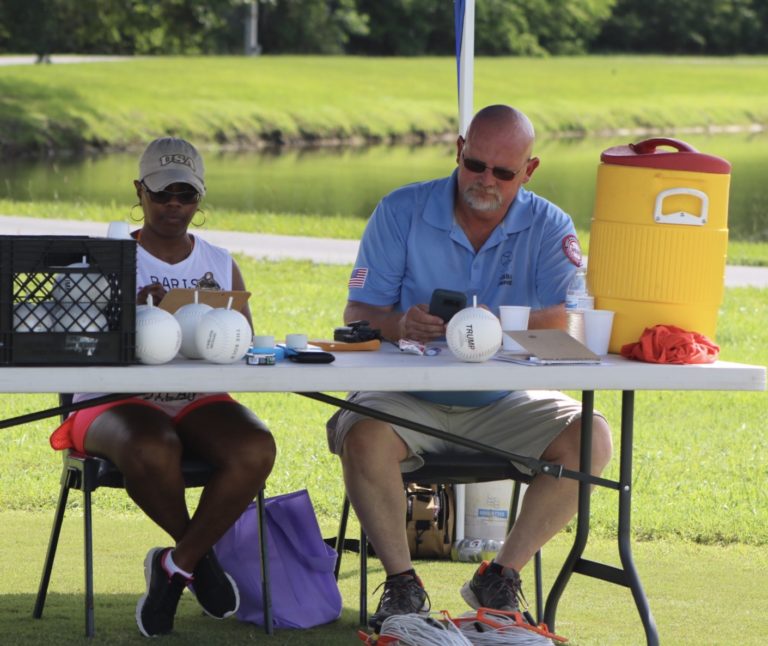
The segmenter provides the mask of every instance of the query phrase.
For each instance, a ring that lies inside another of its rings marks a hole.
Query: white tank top
[[[194,235],[194,246],[191,254],[179,263],[169,264],[152,255],[141,246],[137,246],[137,267],[136,282],[137,292],[145,286],[154,283],[159,283],[167,290],[174,288],[194,288],[202,276],[209,271],[221,289],[232,290],[232,257],[226,249],[211,244]],[[140,396],[154,403],[173,416],[187,405],[199,398],[213,393],[150,393]],[[73,398],[74,402],[87,400],[101,395],[103,393],[76,393]]]
[[[226,290],[232,290],[232,258],[229,251],[211,244],[195,235],[195,243],[191,254],[179,263],[169,264],[153,256],[141,246],[137,246],[137,292],[145,286],[154,283],[159,283],[167,290],[174,288],[195,288],[198,281],[206,272],[212,272],[214,280],[218,283],[220,288]]]

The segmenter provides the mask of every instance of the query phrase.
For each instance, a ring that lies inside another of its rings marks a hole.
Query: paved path
[[[327,264],[352,264],[357,256],[358,241],[335,239],[219,231],[205,229],[202,233],[207,240],[235,252],[262,259],[277,260],[289,259],[306,260]],[[93,235],[98,236],[106,235],[107,224],[66,220],[55,220],[10,216],[0,216],[0,234],[12,235],[27,234]],[[727,287],[755,286],[763,288],[768,287],[768,267],[726,266],[725,281]]]
[[[116,62],[128,60],[135,60],[136,57],[120,56],[70,55],[50,55],[50,64],[65,64],[80,63],[103,62]],[[0,56],[0,66],[31,65],[37,63],[37,56],[33,55],[17,55],[15,56]]]

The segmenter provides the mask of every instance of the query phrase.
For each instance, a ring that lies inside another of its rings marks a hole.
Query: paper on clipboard
[[[251,294],[247,291],[235,290],[218,290],[183,288],[175,288],[168,291],[158,306],[171,313],[175,313],[181,306],[195,302],[195,293],[198,293],[198,302],[203,303],[215,308],[226,308],[231,296],[233,301],[231,310],[241,311],[247,302]]]
[[[380,349],[382,342],[378,339],[361,342],[347,342],[324,340],[310,340],[309,343],[318,346],[328,352],[353,351],[376,351]]]
[[[511,338],[524,348],[525,353],[500,352],[495,355],[494,359],[529,365],[580,364],[599,364],[601,360],[600,356],[594,353],[583,344],[562,330],[556,329],[537,329],[506,332]]]

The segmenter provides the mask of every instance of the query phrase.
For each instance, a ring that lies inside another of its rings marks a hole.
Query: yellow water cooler
[[[598,170],[595,203],[591,227],[587,276],[590,291],[595,298],[595,308],[615,311],[609,351],[618,353],[623,345],[637,341],[645,328],[660,324],[673,325],[703,334],[714,340],[718,311],[723,295],[728,233],[727,218],[731,166],[726,160],[699,152],[685,142],[666,138],[653,138],[634,144],[609,148],[603,152]]]

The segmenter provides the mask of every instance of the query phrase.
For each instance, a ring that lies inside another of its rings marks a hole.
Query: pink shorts
[[[84,441],[91,424],[102,413],[114,407],[128,403],[150,407],[165,412],[160,406],[142,398],[133,397],[83,409],[74,412],[54,431],[50,438],[50,444],[55,450],[74,449],[85,454]],[[191,412],[202,406],[217,402],[236,402],[229,394],[214,394],[197,399],[184,407],[172,417],[172,422],[176,424]]]

